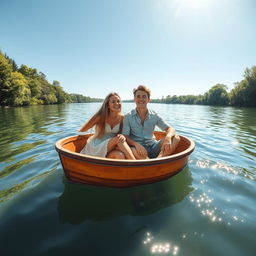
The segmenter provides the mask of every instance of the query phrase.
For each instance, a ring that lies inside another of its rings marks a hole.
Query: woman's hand
[[[119,142],[120,142],[124,143],[126,140],[125,136],[122,134],[117,134],[118,143]]]

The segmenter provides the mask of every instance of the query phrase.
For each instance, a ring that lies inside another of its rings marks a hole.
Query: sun
[[[176,20],[187,20],[192,18],[192,19],[204,16],[211,12],[211,9],[214,8],[215,3],[214,0],[155,0],[155,7],[161,15],[161,19],[164,20],[170,20],[170,17],[172,17]]]
[[[208,11],[206,10],[209,10],[211,3],[212,0],[175,0],[171,1],[169,0],[169,3],[172,2],[172,7],[174,11],[175,9],[175,18],[179,18],[184,15],[186,15],[201,16],[202,14],[203,13]]]
[[[208,6],[210,0],[178,0],[176,1],[177,5],[183,6],[182,7],[182,8],[193,9],[197,10],[202,9]]]

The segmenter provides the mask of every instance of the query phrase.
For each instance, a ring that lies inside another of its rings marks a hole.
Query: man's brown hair
[[[139,85],[137,88],[133,89],[133,93],[135,98],[136,93],[138,90],[146,92],[148,96],[149,99],[150,97],[151,92],[150,89],[143,85]]]

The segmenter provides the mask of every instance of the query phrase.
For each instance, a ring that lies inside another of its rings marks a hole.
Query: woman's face
[[[121,112],[121,99],[117,96],[111,96],[109,100],[108,106],[110,110],[110,111],[117,112]]]

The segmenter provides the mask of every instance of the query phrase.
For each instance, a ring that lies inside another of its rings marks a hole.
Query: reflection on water
[[[252,160],[254,160],[256,156],[256,113],[255,109],[247,108],[240,108],[242,109],[237,109],[233,110],[232,108],[232,112],[230,115],[230,123],[233,123],[232,124],[230,128],[233,130],[236,141],[235,141],[240,150],[243,151],[244,155]]]
[[[187,166],[185,169],[173,177],[167,180],[153,184],[130,188],[118,189],[88,186],[68,182],[70,181],[65,181],[65,186],[63,194],[59,197],[58,207],[60,223],[69,222],[73,224],[77,224],[89,219],[96,221],[100,221],[128,214],[139,216],[151,214],[178,202],[182,200],[192,189],[192,176]]]
[[[0,190],[0,203],[4,202],[8,200],[13,196],[16,194],[17,194],[23,190],[29,183],[37,181],[37,180],[42,178],[53,172],[55,169],[52,170],[39,175],[33,177],[26,180],[25,181],[15,185],[9,188],[4,190]]]
[[[16,156],[32,149],[39,145],[47,143],[45,137],[52,135],[54,135],[54,132],[50,131],[50,123],[56,124],[61,121],[64,115],[63,111],[65,108],[62,104],[57,106],[35,106],[20,108],[1,108],[0,111],[0,162],[9,162],[15,160]],[[56,117],[55,119],[51,118],[54,116]]]
[[[41,133],[45,135],[49,135],[49,132],[45,124],[49,125],[49,124],[57,122],[64,117],[65,111],[65,105],[59,105],[57,106],[36,106],[17,108],[6,108],[8,109],[2,108],[0,110],[0,117],[2,122],[0,124],[0,132],[1,138],[0,143],[3,139],[5,142],[10,141],[16,141],[24,139],[28,134],[35,133]],[[12,131],[10,134],[10,130]]]
[[[210,112],[207,114],[211,116],[211,118],[209,118],[209,129],[210,127],[214,128],[214,130],[222,129],[226,124],[225,120],[227,120],[228,116],[228,107],[222,107],[212,106],[208,106],[208,111]]]
[[[57,154],[54,148],[55,142],[62,138],[74,135],[81,126],[98,108],[100,103],[94,104],[73,104],[0,109],[0,255],[84,255],[90,251],[94,255],[119,255],[146,256],[151,255],[210,256],[229,255],[238,256],[255,254],[255,225],[256,208],[255,204],[256,190],[255,184],[256,176],[256,109],[179,105],[150,104],[151,108],[156,111],[181,134],[187,136],[196,142],[196,149],[190,157],[189,166],[175,176],[162,182],[126,189],[103,188],[71,183],[65,180],[63,171]],[[131,103],[124,103],[123,110],[125,114],[135,106]],[[25,229],[28,235],[23,236]]]
[[[1,108],[0,111],[0,186],[0,202],[5,202],[7,201],[37,180],[43,179],[47,173],[53,169],[56,163],[50,162],[47,165],[47,160],[51,160],[52,156],[56,157],[52,146],[55,140],[55,136],[59,131],[55,126],[63,122],[65,115],[65,105],[56,105],[54,106],[36,106],[17,108]]]
[[[28,158],[27,158],[17,162],[4,168],[0,173],[0,178],[2,178],[6,176],[11,174],[22,167],[25,166],[30,163],[34,161],[34,157],[33,156]]]
[[[13,161],[15,156],[31,150],[35,147],[42,144],[46,143],[46,141],[44,140],[41,140],[30,143],[26,143],[19,145],[14,149],[10,150],[5,150],[1,156],[0,157],[0,161],[7,162]]]

